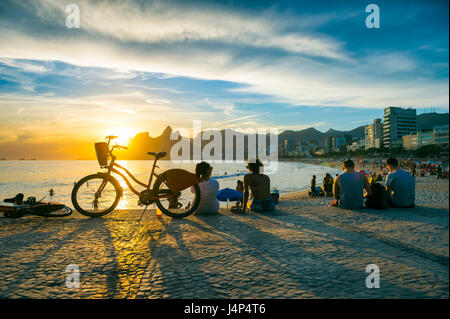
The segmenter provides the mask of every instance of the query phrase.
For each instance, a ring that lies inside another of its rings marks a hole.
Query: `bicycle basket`
[[[97,159],[100,166],[107,166],[108,164],[108,151],[109,153],[108,144],[105,142],[98,142],[100,143],[95,143],[95,147]]]

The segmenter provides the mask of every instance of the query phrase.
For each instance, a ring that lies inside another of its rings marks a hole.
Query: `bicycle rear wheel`
[[[200,189],[198,184],[192,186],[184,190],[174,194],[162,180],[158,178],[154,185],[153,190],[154,193],[159,195],[168,196],[163,198],[157,198],[155,202],[157,206],[162,212],[168,216],[175,218],[181,218],[186,217],[192,214],[197,208],[200,202]]]
[[[75,209],[82,214],[89,217],[101,217],[113,211],[118,204],[122,194],[122,189],[118,181],[110,175],[108,178],[106,174],[93,174],[83,178],[74,185],[71,198]],[[95,195],[105,180],[106,180],[106,185],[98,198]]]

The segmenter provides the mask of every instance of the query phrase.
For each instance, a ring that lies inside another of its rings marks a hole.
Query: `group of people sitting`
[[[343,162],[343,168],[344,172],[333,179],[329,173],[324,178],[324,190],[318,191],[315,184],[316,176],[312,177],[310,196],[318,195],[317,192],[321,192],[327,195],[334,194],[335,200],[329,205],[346,209],[356,209],[366,207],[379,208],[383,209],[388,206],[400,208],[411,208],[415,206],[415,182],[412,175],[399,167],[397,159],[389,158],[386,162],[389,173],[384,186],[377,182],[373,177],[370,181],[366,174],[356,171],[354,162],[349,159]],[[245,213],[248,209],[256,212],[275,211],[275,201],[270,191],[270,178],[261,172],[263,165],[258,159],[254,162],[249,162],[247,166],[249,173],[244,175],[243,182],[238,182],[237,189],[243,193],[243,199],[241,205],[236,206],[234,211]],[[199,205],[195,213],[204,214],[217,213],[219,209],[219,202],[216,197],[219,190],[219,183],[214,179],[210,179],[213,168],[208,162],[202,162],[196,165],[196,176],[199,181],[201,196]],[[253,199],[250,201],[250,191]]]
[[[379,208],[383,209],[387,206],[402,208],[411,208],[415,206],[415,182],[413,176],[409,173],[400,168],[397,159],[391,157],[386,162],[389,173],[387,177],[385,187],[378,183],[370,183],[366,175],[356,171],[354,162],[351,160],[344,161],[343,166],[344,173],[336,177],[333,186],[333,191],[335,199],[330,205],[347,209],[356,209],[365,207]]]
[[[270,191],[270,178],[266,175],[262,173],[262,169],[263,165],[259,159],[247,163],[247,168],[250,172],[244,176],[242,184],[238,182],[238,186],[243,193],[242,205],[239,205],[239,209],[233,211],[245,213],[248,209],[257,212],[274,211],[275,207],[275,201]],[[195,174],[199,181],[200,195],[200,203],[196,211],[197,214],[213,214],[218,212],[219,208],[219,202],[216,197],[219,189],[219,183],[214,179],[210,179],[213,168],[208,162],[202,162],[196,165]],[[251,191],[252,200],[250,200],[250,193]]]

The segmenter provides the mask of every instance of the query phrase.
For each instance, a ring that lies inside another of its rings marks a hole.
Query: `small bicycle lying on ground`
[[[164,214],[174,218],[181,218],[192,214],[198,207],[200,200],[200,189],[195,174],[182,169],[170,169],[160,174],[155,173],[156,161],[165,156],[166,152],[155,153],[151,152],[146,153],[155,157],[148,183],[141,182],[137,179],[124,167],[116,163],[116,156],[112,154],[115,149],[127,149],[127,147],[116,144],[110,148],[110,141],[118,136],[106,136],[107,142],[95,143],[96,154],[100,167],[108,171],[89,175],[79,180],[74,186],[71,197],[73,205],[77,211],[86,216],[93,217],[100,217],[113,211],[117,206],[123,194],[123,190],[118,180],[110,174],[114,173],[120,176],[132,192],[139,197],[138,205],[146,207],[154,202]],[[143,191],[136,190],[130,183],[125,174],[115,168],[121,169],[137,184],[145,188]],[[156,180],[151,188],[153,176]]]
[[[13,204],[13,206],[0,205],[0,212],[4,212],[4,217],[11,218],[19,218],[25,215],[35,215],[45,217],[64,217],[72,214],[72,209],[60,203],[36,201],[36,197],[30,197],[25,201],[23,201],[24,197],[23,193],[19,193],[13,198],[5,199],[4,202]]]

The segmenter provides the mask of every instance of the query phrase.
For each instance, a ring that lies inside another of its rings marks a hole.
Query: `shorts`
[[[253,211],[257,212],[274,211],[275,209],[275,203],[271,194],[269,197],[263,200],[253,200],[250,206],[250,209]]]

